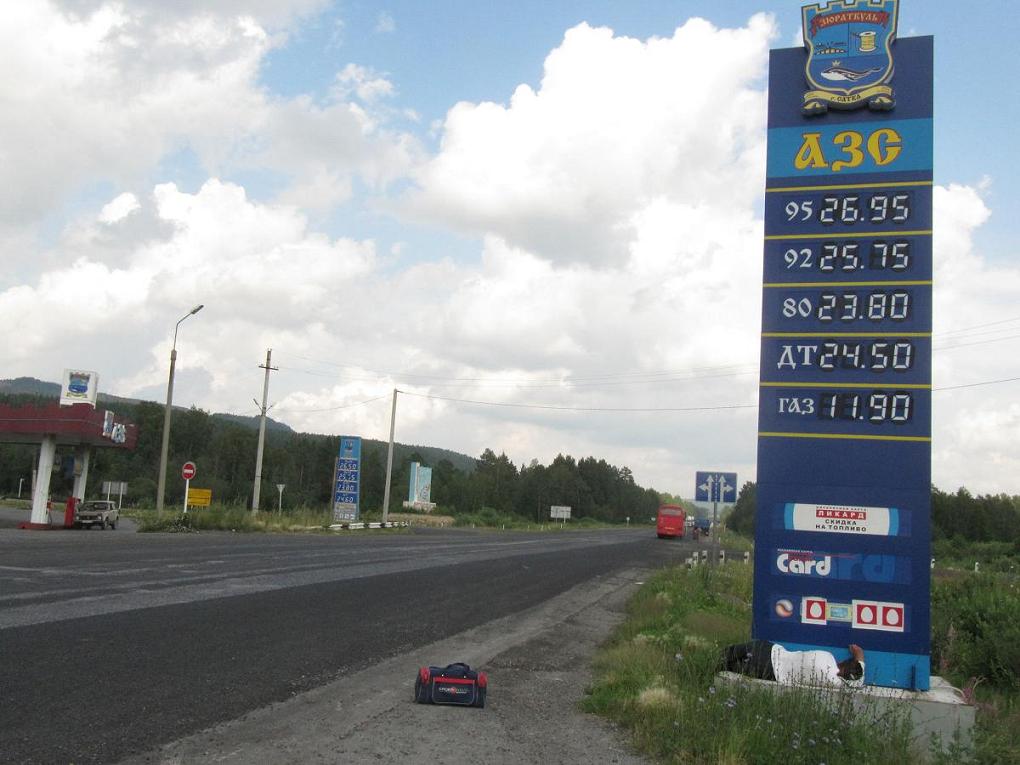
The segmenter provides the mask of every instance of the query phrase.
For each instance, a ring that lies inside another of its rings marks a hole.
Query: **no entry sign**
[[[189,480],[194,478],[197,471],[195,463],[189,461],[184,463],[181,470],[182,479]]]

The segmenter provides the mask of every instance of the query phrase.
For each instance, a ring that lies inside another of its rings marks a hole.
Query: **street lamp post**
[[[164,416],[160,462],[157,491],[156,504],[157,515],[161,515],[163,509],[168,455],[169,437],[176,355],[176,339],[179,326],[184,320],[200,311],[205,305],[199,304],[176,322],[170,359],[170,365],[166,404]]]

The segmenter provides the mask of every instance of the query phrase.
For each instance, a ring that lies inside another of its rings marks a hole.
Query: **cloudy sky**
[[[0,323],[5,327],[0,377],[30,376],[57,381],[66,366],[96,370],[104,393],[164,400],[174,324],[199,302],[206,308],[180,325],[175,403],[244,414],[256,414],[266,348],[273,348],[272,415],[299,430],[387,438],[391,390],[399,387],[397,440],[479,454],[486,446],[521,462],[591,454],[631,468],[640,483],[689,497],[697,469],[728,469],[755,478],[767,50],[796,44],[800,23],[798,2],[549,2],[252,0],[103,2],[99,0],[21,0],[7,5],[0,33]],[[940,3],[903,0],[899,33],[936,35],[934,481],[942,489],[1020,493],[1020,248],[1014,235],[1020,192],[1017,152],[1010,127],[1020,115],[1001,88],[1018,73],[1008,0],[971,4],[965,17]]]

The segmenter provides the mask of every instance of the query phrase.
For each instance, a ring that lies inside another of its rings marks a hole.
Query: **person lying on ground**
[[[860,687],[864,685],[864,652],[858,644],[849,645],[849,658],[838,662],[833,654],[825,650],[791,651],[778,644],[762,640],[728,646],[723,652],[720,663],[724,670],[766,680],[773,680],[784,685],[841,686]]]

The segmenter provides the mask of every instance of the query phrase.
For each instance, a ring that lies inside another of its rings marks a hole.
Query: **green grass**
[[[248,508],[235,505],[214,505],[208,508],[192,509],[185,515],[177,508],[166,510],[158,518],[152,509],[123,509],[122,514],[137,521],[141,532],[182,532],[204,530],[225,530],[239,532],[306,532],[325,529],[333,522],[329,511],[305,508],[286,510],[282,513],[263,511],[254,517]],[[557,522],[536,523],[518,515],[501,513],[491,508],[485,508],[475,513],[457,515],[453,521],[456,527],[522,531],[552,531],[600,528],[622,528],[621,524],[612,524],[590,519],[573,519],[564,524]],[[382,521],[381,511],[362,512],[359,520],[363,522]]]
[[[185,515],[178,509],[164,511],[161,516],[157,516],[154,510],[139,510],[123,511],[123,514],[137,521],[141,532],[183,532],[205,530],[248,532],[305,532],[325,529],[333,522],[330,513],[321,510],[301,509],[281,513],[263,512],[253,515],[250,510],[237,506],[214,505],[208,508],[192,509]]]
[[[962,572],[937,572],[932,589],[932,661],[937,670],[955,684],[964,685],[972,682],[1016,696],[1020,694],[1020,581],[1015,576],[1002,574],[977,574]]]
[[[954,538],[937,540],[932,543],[932,555],[935,559],[937,568],[955,570],[974,571],[974,564],[978,562],[980,571],[986,573],[1007,573],[1020,574],[1020,542],[973,542]]]
[[[641,588],[629,605],[628,616],[595,661],[595,680],[582,706],[587,710],[610,718],[628,730],[637,749],[660,761],[682,763],[844,763],[855,765],[866,763],[907,763],[915,761],[904,720],[850,712],[849,702],[831,704],[809,690],[768,689],[714,685],[720,651],[725,645],[750,639],[752,567],[731,563],[721,567],[669,568],[656,575]]]
[[[564,522],[557,520],[549,520],[537,523],[525,517],[511,513],[503,513],[491,507],[484,507],[475,512],[454,515],[454,527],[464,527],[522,531],[549,531],[603,528],[623,528],[622,524],[609,523],[588,518],[571,519]]]

